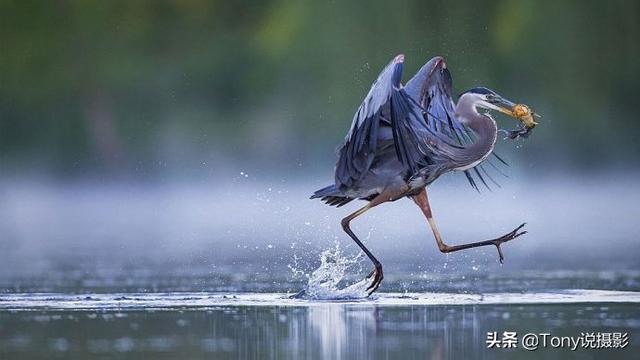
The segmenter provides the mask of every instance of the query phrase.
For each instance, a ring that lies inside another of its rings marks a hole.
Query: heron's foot
[[[527,231],[520,231],[527,223],[523,223],[512,231],[496,239],[488,241],[492,244],[496,246],[498,252],[499,258],[500,263],[503,264],[504,257],[500,246],[504,243],[512,240],[518,237],[527,233]]]
[[[369,292],[368,295],[369,296],[378,289],[379,286],[383,279],[383,272],[381,264],[376,264],[374,270],[371,271],[367,277],[367,279],[373,278],[373,280],[371,284],[366,290]]]
[[[307,296],[306,290],[302,289],[304,290],[302,290],[295,294],[291,295],[288,296],[289,299],[305,299]]]

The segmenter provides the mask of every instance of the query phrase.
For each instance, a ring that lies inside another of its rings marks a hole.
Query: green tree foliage
[[[312,159],[332,160],[329,151],[343,135],[358,104],[381,67],[398,52],[407,54],[406,78],[433,55],[444,55],[453,72],[456,91],[483,84],[510,98],[530,104],[545,115],[526,150],[541,158],[590,165],[595,161],[611,162],[620,158],[634,161],[640,147],[635,139],[640,126],[636,118],[636,99],[640,86],[639,3],[623,1],[456,1],[376,1],[356,2],[282,1],[4,1],[0,1],[0,168],[36,168],[60,174],[136,172],[140,175],[152,174],[164,166],[188,169],[210,163],[266,161],[288,165]]]

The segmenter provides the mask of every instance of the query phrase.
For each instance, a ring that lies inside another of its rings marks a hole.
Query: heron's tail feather
[[[340,207],[355,199],[345,196],[339,192],[335,185],[331,185],[318,190],[309,198],[312,199],[319,198],[328,205]]]
[[[311,199],[319,198],[332,195],[339,195],[339,192],[336,187],[335,184],[332,184],[316,191],[314,193],[310,198]]]

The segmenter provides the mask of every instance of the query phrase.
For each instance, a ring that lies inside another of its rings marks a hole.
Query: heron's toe
[[[366,290],[369,291],[368,295],[370,295],[377,290],[384,277],[381,265],[380,267],[376,267],[372,272],[367,278],[370,278],[373,273],[374,277],[373,280],[370,285]]]

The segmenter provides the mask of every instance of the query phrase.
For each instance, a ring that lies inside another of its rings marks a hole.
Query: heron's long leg
[[[498,238],[494,239],[458,245],[450,246],[444,243],[433,218],[427,195],[426,188],[416,195],[411,197],[420,208],[424,214],[432,230],[437,243],[438,247],[441,252],[446,253],[472,248],[490,245],[496,246],[499,256],[500,263],[502,263],[504,259],[500,246],[503,243],[514,239],[527,233],[527,231],[517,232],[524,227],[526,223],[522,224],[512,231]]]
[[[370,273],[368,277],[375,275],[372,284],[366,289],[369,291],[369,295],[376,291],[383,279],[383,272],[381,263],[376,258],[362,242],[357,237],[350,228],[350,222],[370,209],[382,203],[395,200],[402,196],[404,189],[396,191],[385,191],[374,198],[368,204],[344,218],[341,222],[343,229],[354,241],[362,250],[372,262],[374,265],[374,270]]]

